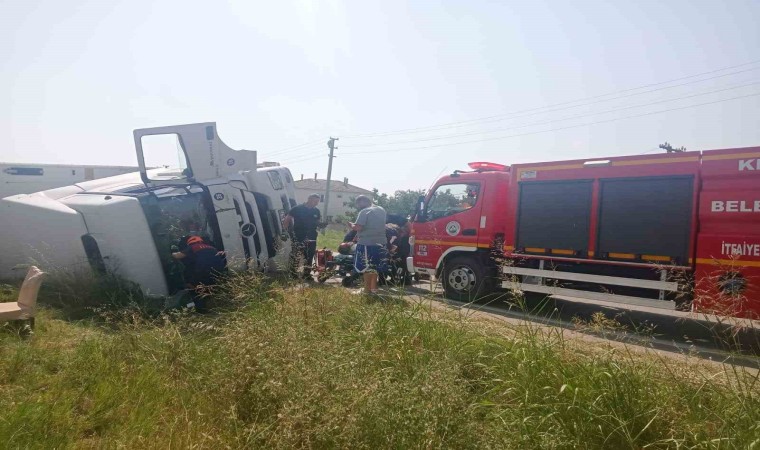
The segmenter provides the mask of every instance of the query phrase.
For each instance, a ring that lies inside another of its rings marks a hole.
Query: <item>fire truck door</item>
[[[454,251],[475,252],[478,247],[478,236],[482,225],[481,220],[481,202],[482,182],[446,184],[438,185],[427,201],[422,216],[415,221],[414,226],[415,243],[414,254],[415,266],[433,269],[438,268],[446,255]]]

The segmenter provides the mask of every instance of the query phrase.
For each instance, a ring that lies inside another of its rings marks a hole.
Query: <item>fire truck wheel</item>
[[[446,297],[458,301],[471,301],[476,299],[484,294],[486,290],[486,271],[481,262],[474,258],[465,256],[459,256],[453,258],[445,263],[442,283],[444,287]]]

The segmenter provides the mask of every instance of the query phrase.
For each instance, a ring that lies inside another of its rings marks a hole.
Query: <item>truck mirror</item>
[[[413,221],[421,222],[425,221],[425,196],[419,196],[413,217]]]

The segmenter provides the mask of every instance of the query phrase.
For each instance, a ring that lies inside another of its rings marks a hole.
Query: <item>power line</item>
[[[291,159],[286,159],[281,161],[281,162],[290,163],[296,163],[300,162],[314,159],[321,158],[325,155],[322,154],[317,154],[319,155],[314,155],[303,158]]]
[[[412,133],[465,126],[482,121],[552,108],[558,106],[562,106],[585,101],[599,99],[613,95],[638,90],[711,74],[737,68],[760,63],[760,59],[754,61],[701,73],[669,80],[661,82],[648,84],[640,86],[612,92],[595,96],[538,107],[462,121],[453,122],[423,127],[416,127],[386,132],[349,135],[343,136],[349,138],[369,138],[378,137],[396,134],[403,134]],[[729,73],[681,84],[629,95],[620,98],[652,92],[663,89],[667,89],[737,74],[760,69],[758,68],[751,68],[743,70]],[[584,104],[579,104],[560,109],[566,109],[586,105]],[[602,101],[616,100],[618,98],[599,100]]]
[[[760,96],[760,92],[757,93],[697,104],[634,115],[627,116],[592,122],[545,130],[489,138],[458,142],[432,145],[399,149],[381,150],[358,152],[349,152],[343,153],[344,156],[365,154],[382,153],[389,153],[413,150],[417,150],[442,147],[447,146],[458,145],[491,141],[544,133],[582,127],[628,119],[648,116],[658,114],[714,104],[746,98]]]
[[[310,151],[318,149],[322,149],[322,145],[315,145],[311,146],[312,145],[299,149],[298,149],[283,153],[278,153],[281,155],[284,157],[291,157],[289,156],[297,155],[305,151]],[[276,153],[267,153],[267,155],[279,155]]]
[[[291,150],[297,149],[308,146],[314,145],[322,142],[321,138],[320,140],[311,141],[306,143],[294,146],[281,149],[272,152],[268,154],[271,156],[286,153]]]
[[[478,125],[478,122],[487,123],[552,112],[614,100],[687,85],[760,69],[760,67],[742,70],[690,82],[607,99],[599,100],[575,105],[571,104],[587,100],[593,100],[614,95],[660,85],[672,83],[678,81],[702,76],[755,64],[760,63],[760,60],[745,63],[656,83],[649,84],[581,99],[548,105],[543,107],[532,108],[508,113],[463,121],[394,131],[381,133],[352,135],[346,136],[355,138],[366,137],[366,138],[440,130]],[[303,156],[305,151],[313,150],[306,147],[321,143],[321,139],[281,149],[266,154],[267,158],[283,155],[292,151]],[[562,108],[548,109],[557,106],[569,105]],[[504,131],[502,130],[494,130],[485,132]],[[443,139],[441,138],[432,138],[426,140]],[[465,133],[464,135],[481,133]],[[381,144],[366,144],[367,146]],[[520,113],[530,113],[520,115]],[[303,158],[307,160],[313,158]]]
[[[267,159],[278,159],[278,155],[287,158],[298,158],[305,155],[310,154],[317,149],[316,145],[315,147],[307,147],[302,149],[284,153],[269,153],[261,152],[263,156]],[[321,151],[321,146],[319,148]]]
[[[511,127],[489,130],[439,136],[435,137],[381,143],[377,143],[345,145],[342,147],[368,147],[386,145],[395,145],[430,141],[490,133],[519,129],[533,126],[582,118],[587,117],[630,109],[643,107],[707,95],[759,84],[760,81],[756,81],[732,86],[721,89],[714,90],[683,96],[676,97],[637,105],[633,105],[596,112],[577,115],[562,118],[545,120]]]
[[[275,155],[282,155],[290,153],[296,151],[300,151],[308,147],[317,145],[317,142],[311,142],[303,144],[296,146],[290,147],[286,149],[282,149],[278,151],[268,152],[268,155],[274,156]]]

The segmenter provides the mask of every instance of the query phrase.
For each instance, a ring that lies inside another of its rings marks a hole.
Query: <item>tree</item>
[[[415,190],[398,190],[391,196],[385,193],[381,194],[378,189],[374,188],[372,192],[372,198],[374,203],[384,208],[388,214],[396,214],[406,217],[412,215],[415,211],[419,197],[425,195],[425,190],[421,189]],[[344,202],[344,206],[352,208],[347,215],[351,221],[355,220],[358,213],[355,207],[355,197],[351,197],[348,202]]]
[[[458,197],[451,192],[451,189],[446,189],[444,190],[438,189],[434,195],[431,199],[430,203],[435,205],[435,209],[443,210],[457,207],[463,202],[467,200],[467,196]]]
[[[391,214],[396,214],[404,216],[408,216],[414,214],[417,206],[419,197],[425,195],[425,190],[421,189],[416,190],[397,190],[392,197],[389,197],[387,205],[383,207]]]

